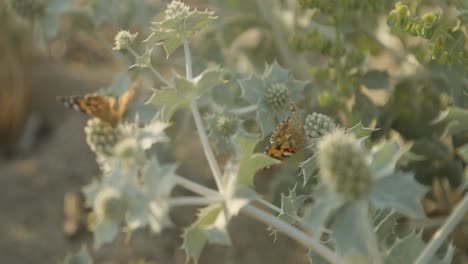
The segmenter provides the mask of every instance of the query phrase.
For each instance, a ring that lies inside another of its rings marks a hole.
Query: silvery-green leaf
[[[301,169],[301,173],[303,176],[303,186],[305,186],[313,175],[316,173],[317,173],[318,169],[315,160],[315,153],[314,155],[299,164],[299,166]]]
[[[313,193],[314,202],[305,211],[303,217],[303,222],[306,226],[310,228],[314,234],[320,234],[324,229],[328,219],[335,211],[343,205],[343,201],[336,195],[332,192],[327,189],[328,187],[323,184],[319,184],[314,188]]]
[[[263,78],[267,84],[268,85],[270,85],[276,83],[283,83],[287,81],[289,76],[289,71],[283,68],[275,61],[272,65],[267,65],[263,74]]]
[[[119,229],[119,224],[114,222],[103,220],[105,221],[100,221],[98,222],[93,226],[94,242],[95,247],[98,248],[102,245],[113,241],[116,237],[118,233]]]
[[[206,236],[208,240],[208,243],[212,243],[222,245],[231,246],[232,244],[229,234],[226,229],[226,228],[221,229],[216,226],[210,226],[202,229]]]
[[[413,263],[425,247],[426,245],[421,237],[421,233],[414,233],[414,232],[401,240],[397,240],[393,246],[390,250],[385,260],[385,264]],[[450,245],[444,257],[440,259],[434,255],[428,264],[450,264],[452,259],[454,250],[453,246]]]
[[[351,132],[358,138],[365,138],[369,136],[370,136],[371,133],[378,130],[379,129],[368,128],[363,125],[362,122],[359,122],[358,124],[346,130],[350,132]]]
[[[379,209],[374,217],[373,222],[374,229],[380,244],[385,249],[388,245],[388,239],[393,233],[394,235],[394,230],[397,225],[397,220],[402,216],[392,209],[387,208],[383,209]]]
[[[194,78],[194,82],[196,87],[196,91],[198,95],[199,95],[207,91],[220,84],[225,83],[222,79],[222,71],[218,69],[210,69],[203,71],[201,74]]]
[[[398,171],[391,175],[380,179],[374,184],[370,193],[369,198],[373,205],[375,207],[379,209],[384,208],[393,208],[406,215],[417,218],[423,218],[425,215],[420,203],[423,196],[428,190],[428,188],[416,182],[412,173]]]
[[[236,140],[238,142],[240,150],[240,157],[238,177],[237,182],[241,185],[253,185],[253,178],[258,170],[279,163],[279,161],[268,156],[262,153],[258,153],[252,154],[253,151],[257,143],[257,140],[243,136],[239,136]]]
[[[143,175],[143,180],[148,193],[150,195],[153,197],[170,197],[170,194],[175,185],[175,171],[178,165],[174,164],[161,165],[158,160],[153,156],[147,163],[144,170]]]
[[[252,104],[258,104],[263,95],[263,88],[262,90],[263,85],[262,80],[261,80],[254,76],[252,76],[248,78],[238,79],[237,81],[242,92],[241,96],[247,101]]]
[[[274,117],[271,112],[267,109],[262,107],[257,110],[257,112],[256,119],[260,126],[262,134],[263,137],[272,132],[276,126],[276,125],[273,119]]]
[[[139,188],[130,184],[124,187],[125,195],[129,206],[126,217],[126,223],[129,229],[132,230],[146,226],[148,224],[149,218],[148,219],[149,212],[148,205],[149,207],[150,198]]]
[[[286,196],[282,194],[281,197],[281,208],[282,212],[278,217],[290,223],[294,223],[299,218],[298,211],[303,205],[305,200],[309,197],[305,195],[301,195],[297,196],[296,191],[297,184],[292,188],[294,189],[289,190],[289,194],[290,195]]]
[[[188,260],[192,260],[197,263],[203,249],[208,240],[207,235],[203,229],[213,224],[216,220],[218,216],[222,211],[222,206],[218,204],[213,204],[200,210],[196,221],[192,225],[185,229],[182,237],[183,239],[182,249],[184,250],[187,256]]]
[[[169,57],[175,49],[176,49],[182,44],[184,36],[190,38],[197,32],[203,29],[215,18],[211,12],[205,11],[193,10],[189,12],[181,12],[181,13],[171,17],[166,17],[163,21],[154,23],[152,28],[153,34],[144,42],[148,42],[151,44],[161,44]]]
[[[91,264],[94,262],[93,261],[90,255],[87,250],[86,246],[83,246],[79,252],[75,254],[67,254],[63,262],[63,264]]]
[[[408,144],[405,148],[401,149],[399,145],[395,140],[389,140],[375,146],[372,150],[372,154],[371,169],[377,179],[380,179],[389,175],[393,173],[397,162],[400,158],[410,147]]]
[[[367,255],[369,254],[369,250],[371,246],[369,243],[374,243],[369,239],[372,231],[373,232],[369,219],[367,202],[363,200],[363,201],[348,203],[337,212],[334,218],[335,219],[331,227],[333,232],[332,235],[334,239],[337,251],[339,251],[342,255],[346,255],[351,252],[355,251],[360,254]]]

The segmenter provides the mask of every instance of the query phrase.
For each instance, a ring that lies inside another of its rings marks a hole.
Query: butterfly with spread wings
[[[270,156],[278,160],[282,160],[291,156],[304,146],[305,142],[305,135],[302,124],[302,120],[298,114],[294,105],[291,105],[291,114],[275,128],[270,138],[270,145],[266,148],[265,153]]]
[[[121,120],[123,115],[127,108],[128,104],[135,92],[138,85],[137,82],[132,82],[128,89],[119,97],[98,95],[70,96],[60,96],[56,98],[63,103],[66,107],[74,109],[75,111],[79,111],[108,123],[114,128]]]

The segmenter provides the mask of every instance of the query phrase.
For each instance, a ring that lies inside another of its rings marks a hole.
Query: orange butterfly
[[[67,108],[72,108],[76,111],[80,111],[92,117],[96,117],[103,121],[109,123],[113,128],[120,122],[130,100],[134,94],[137,86],[137,82],[133,82],[125,92],[119,97],[96,95],[72,96],[57,97],[57,99],[63,103]]]
[[[304,146],[305,142],[305,135],[302,124],[302,121],[297,113],[295,106],[291,104],[291,115],[289,116],[276,127],[272,134],[270,138],[270,145],[266,148],[265,153],[270,156],[276,159],[281,160],[291,156]]]

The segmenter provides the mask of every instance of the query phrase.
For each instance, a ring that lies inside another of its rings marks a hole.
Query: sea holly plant
[[[298,101],[301,97],[305,84],[305,82],[296,80],[290,76],[288,71],[275,62],[271,65],[267,65],[265,71],[261,77],[253,76],[247,78],[239,79],[238,82],[242,92],[242,97],[251,104],[258,106],[256,117],[256,119],[260,126],[264,136],[275,127],[277,123],[285,118],[285,112],[290,108],[290,103]]]
[[[128,51],[133,57],[131,69],[146,68],[164,87],[155,90],[146,103],[158,109],[152,119],[142,121],[137,115],[129,117],[113,127],[99,119],[91,119],[85,129],[88,144],[98,157],[103,173],[102,177],[84,188],[87,205],[93,208],[93,221],[91,225],[95,239],[95,247],[114,241],[122,230],[130,232],[139,228],[149,227],[155,233],[174,226],[169,215],[171,209],[178,206],[199,206],[199,212],[195,221],[184,229],[182,247],[188,260],[197,263],[205,247],[211,243],[234,247],[228,227],[233,218],[243,215],[258,220],[275,232],[290,236],[307,249],[313,262],[344,263],[396,263],[403,258],[420,263],[447,263],[453,256],[453,249],[449,244],[444,252],[435,254],[444,240],[466,211],[466,197],[440,230],[442,234],[428,244],[421,238],[422,228],[414,227],[403,237],[398,237],[396,220],[425,220],[426,216],[420,202],[429,189],[417,182],[414,173],[405,166],[414,158],[412,145],[398,137],[373,140],[372,134],[375,130],[364,127],[361,123],[348,129],[326,115],[315,112],[305,116],[299,129],[287,129],[288,122],[283,123],[284,130],[279,143],[286,144],[293,135],[287,133],[304,133],[305,141],[304,161],[296,166],[297,171],[291,174],[291,178],[297,179],[298,170],[303,174],[303,183],[289,186],[289,192],[281,195],[281,205],[277,206],[256,193],[254,179],[259,172],[268,173],[284,163],[263,153],[259,142],[274,130],[278,123],[286,119],[289,107],[293,104],[302,110],[306,82],[297,80],[277,62],[266,66],[262,76],[252,75],[248,76],[220,67],[207,67],[194,75],[189,41],[200,31],[206,28],[215,17],[212,12],[194,10],[178,0],[169,5],[162,21],[154,22],[151,35],[141,42],[138,34],[123,30],[115,36],[115,52]],[[176,126],[177,112],[191,114],[207,163],[198,166],[208,166],[217,188],[210,188],[189,179],[188,175],[178,175],[178,168],[183,164],[161,156],[180,144],[170,132],[171,125]],[[243,106],[256,114],[255,120],[248,120],[243,110],[225,108],[220,111],[210,103],[213,88],[222,89],[227,86],[223,77],[225,72],[241,77],[236,79]],[[161,47],[166,51],[168,58],[182,45],[184,53],[185,76],[174,72],[171,78],[164,77],[153,65],[152,51]],[[452,127],[446,134],[466,131],[459,116],[452,111],[433,122],[438,123],[449,120]],[[195,194],[187,196],[175,196],[172,191],[175,186],[184,188]],[[330,12],[325,2],[319,1],[324,12]],[[215,154],[223,153],[223,164]],[[464,146],[458,150],[466,158]],[[146,47],[143,53],[137,52],[140,46]]]

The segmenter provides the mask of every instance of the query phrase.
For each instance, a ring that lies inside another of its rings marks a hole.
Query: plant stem
[[[197,194],[208,197],[216,196],[220,196],[220,195],[217,191],[196,183],[190,180],[188,180],[183,177],[176,175],[175,178],[175,182],[186,189],[191,191]]]
[[[439,248],[453,230],[463,218],[465,214],[468,210],[468,195],[465,195],[463,199],[455,208],[444,224],[440,229],[435,232],[431,240],[426,247],[420,254],[414,263],[417,264],[423,264],[428,263],[433,255]]]
[[[251,205],[246,205],[241,210],[241,212],[268,225],[270,225],[309,248],[314,250],[318,254],[332,263],[345,263],[341,258],[336,255],[330,250],[313,237],[307,235],[303,232],[280,219]],[[176,183],[185,188],[193,192],[203,196],[219,196],[219,193],[209,188],[186,179],[180,176],[176,176],[175,179]]]
[[[207,159],[214,178],[218,189],[223,194],[222,178],[222,174],[209,143],[208,137],[205,130],[198,108],[196,101],[192,100],[190,104],[190,108],[194,119],[197,130],[204,152]],[[184,52],[185,56],[186,72],[186,76],[189,81],[193,79],[192,65],[191,60],[190,50],[187,39],[184,34],[183,40]]]
[[[242,108],[237,108],[230,110],[230,112],[237,115],[241,115],[249,113],[257,110],[258,108],[258,106],[256,105],[250,105],[252,106],[240,107]]]
[[[335,254],[329,249],[313,237],[308,236],[298,229],[288,224],[282,220],[255,207],[251,205],[245,205],[241,210],[241,212],[257,220],[273,227],[279,231],[289,236],[308,248],[312,249],[316,253],[331,263],[338,264],[345,263],[345,261]]]
[[[167,86],[172,87],[173,85],[173,84],[163,77],[152,65],[148,65],[148,67],[157,78],[163,83]],[[136,58],[141,56],[140,54],[135,51],[132,47],[128,47],[127,50]]]
[[[186,206],[190,206],[209,205],[215,203],[221,203],[225,200],[224,199],[223,197],[192,197],[188,196],[190,197],[177,197],[170,200],[169,203],[171,207]]]

